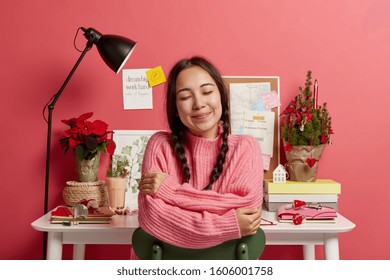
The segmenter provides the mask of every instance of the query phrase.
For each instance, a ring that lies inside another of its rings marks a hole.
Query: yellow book
[[[270,194],[282,193],[287,194],[337,194],[341,194],[341,184],[333,180],[327,179],[318,179],[314,182],[306,182],[286,181],[286,183],[274,183],[272,179],[264,179],[264,192]]]

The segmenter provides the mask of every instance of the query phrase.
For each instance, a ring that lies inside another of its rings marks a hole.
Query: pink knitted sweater
[[[221,176],[213,185],[211,190],[202,190],[209,184],[209,176],[215,164],[222,140],[221,134],[214,140],[204,139],[187,133],[188,146],[185,150],[191,174],[190,183],[183,183],[183,173],[170,145],[167,132],[158,132],[152,136],[148,142],[143,161],[142,168],[142,173],[157,171],[169,174],[154,197],[139,193],[139,224],[146,231],[158,238],[173,245],[190,248],[201,248],[210,247],[231,239],[241,238],[240,231],[234,209],[245,207],[261,207],[263,195],[263,168],[260,147],[257,141],[251,136],[239,135],[229,135],[228,145],[229,149]]]

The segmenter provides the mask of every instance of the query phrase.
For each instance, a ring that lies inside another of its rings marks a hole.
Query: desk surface
[[[48,232],[48,259],[61,259],[63,244],[74,244],[74,259],[84,259],[85,244],[131,244],[133,231],[139,226],[138,221],[138,215],[128,215],[124,216],[118,215],[113,216],[110,224],[81,224],[69,226],[65,226],[61,224],[50,224],[50,212],[31,223],[32,227],[39,231]],[[300,225],[295,225],[291,223],[278,223],[276,217],[276,213],[263,210],[262,217],[267,220],[274,222],[277,225],[267,225],[261,226],[266,235],[266,245],[303,245],[305,259],[315,259],[315,244],[324,244],[325,259],[339,259],[338,236],[339,233],[351,231],[356,225],[338,213],[335,223],[304,223]]]
[[[105,232],[103,231],[118,232],[129,231],[129,229],[135,229],[139,226],[138,221],[138,215],[114,215],[110,223],[108,224],[80,224],[72,226],[65,226],[61,224],[50,224],[50,213],[47,214],[36,220],[32,223],[32,227],[38,231],[51,232],[84,232],[93,230],[95,232]],[[292,233],[338,233],[351,231],[356,225],[340,214],[339,213],[335,223],[304,223],[300,225],[295,225],[291,223],[278,223],[276,217],[276,213],[263,210],[262,213],[262,217],[277,224],[275,225],[267,225],[261,226],[265,233],[287,233],[285,232]]]

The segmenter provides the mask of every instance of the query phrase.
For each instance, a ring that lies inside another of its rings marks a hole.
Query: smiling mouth
[[[209,113],[199,114],[192,116],[192,118],[197,119],[203,119],[209,116],[210,115],[210,111]]]

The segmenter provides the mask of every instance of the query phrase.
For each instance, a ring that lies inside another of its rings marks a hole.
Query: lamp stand
[[[50,164],[51,142],[52,120],[52,116],[55,104],[65,88],[82,60],[87,52],[92,48],[93,44],[93,40],[89,40],[86,45],[85,49],[84,49],[76,63],[69,74],[59,90],[53,97],[52,102],[48,106],[48,114],[47,125],[48,125],[47,136],[46,162],[45,185],[44,210],[44,216],[48,211],[49,184]],[[47,232],[44,232],[43,243],[43,259],[45,260],[47,256]]]

